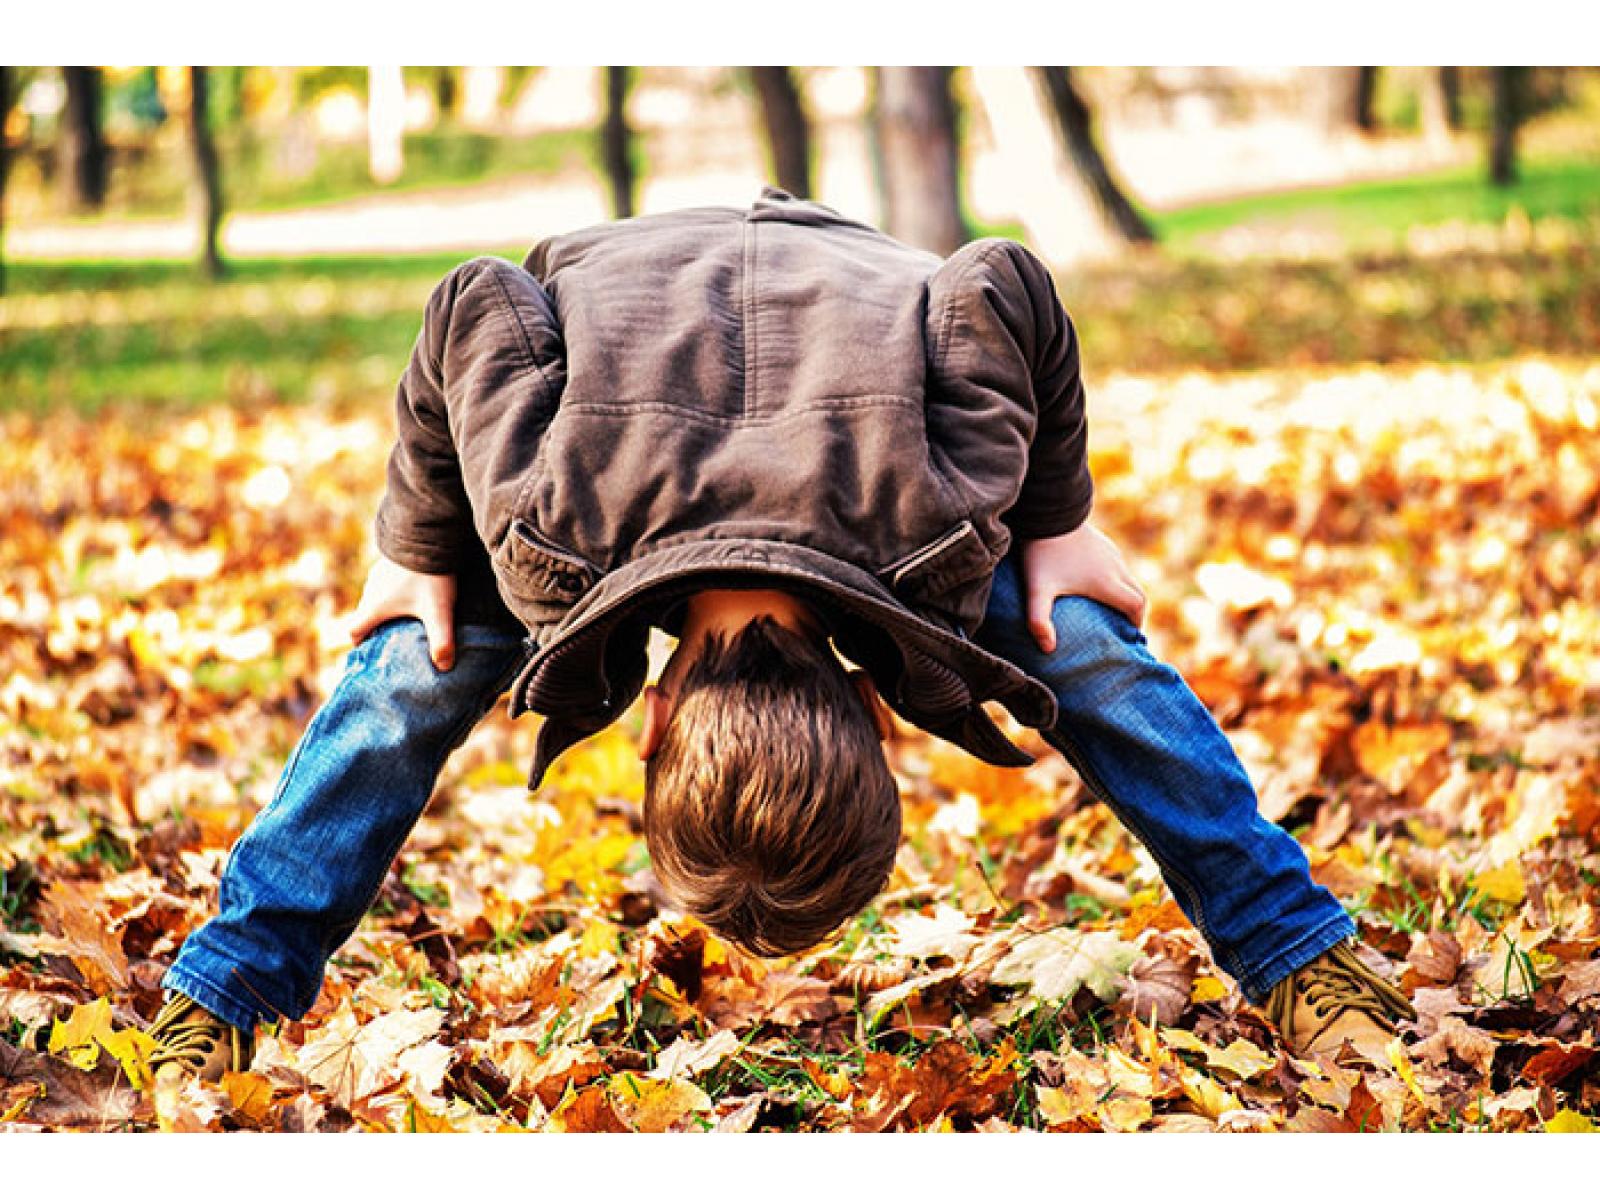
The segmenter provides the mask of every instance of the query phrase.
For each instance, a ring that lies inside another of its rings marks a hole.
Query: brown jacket
[[[486,553],[498,599],[529,631],[529,660],[512,688],[510,713],[544,712],[530,787],[558,753],[619,717],[645,683],[647,634],[689,591],[756,577],[815,602],[843,653],[868,670],[888,704],[910,722],[1001,765],[1033,761],[995,727],[979,703],[994,698],[1030,727],[1054,722],[1055,701],[1043,684],[974,645],[968,636],[982,621],[994,567],[1013,540],[1068,532],[1086,519],[1091,501],[1076,337],[1042,262],[1014,240],[981,238],[945,258],[908,247],[862,223],[769,186],[749,208],[698,207],[593,226],[541,241],[521,265],[479,257],[454,270],[435,288],[397,398],[398,432],[376,528],[379,550],[405,567],[466,577]]]

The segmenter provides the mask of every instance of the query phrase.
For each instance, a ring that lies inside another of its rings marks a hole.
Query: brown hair
[[[810,948],[863,908],[888,880],[902,828],[899,796],[880,743],[874,717],[828,644],[761,615],[727,636],[714,629],[684,675],[671,719],[645,770],[644,827],[655,870],[669,892],[715,932],[756,955],[782,955]]]

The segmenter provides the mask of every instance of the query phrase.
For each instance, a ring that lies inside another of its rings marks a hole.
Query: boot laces
[[[192,1002],[173,1000],[157,1017],[147,1031],[159,1044],[148,1061],[152,1070],[167,1062],[175,1062],[191,1068],[199,1068],[214,1051],[218,1041],[225,1031],[222,1023]]]
[[[1282,982],[1270,996],[1268,1016],[1281,1026],[1293,1011],[1296,990],[1301,993],[1317,1018],[1326,1020],[1348,1010],[1364,1013],[1384,1028],[1394,1032],[1400,1019],[1414,1019],[1416,1011],[1401,992],[1366,966],[1348,944],[1341,943]]]

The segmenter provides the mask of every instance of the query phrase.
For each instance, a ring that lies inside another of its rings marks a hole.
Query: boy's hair
[[[864,907],[888,880],[902,830],[899,794],[881,747],[874,718],[829,645],[762,615],[727,636],[713,629],[683,678],[672,716],[657,751],[646,762],[643,820],[654,869],[676,899],[718,934],[758,955],[783,955],[812,947]]]

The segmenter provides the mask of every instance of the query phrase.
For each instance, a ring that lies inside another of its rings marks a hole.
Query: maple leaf
[[[370,1094],[386,1079],[403,1072],[398,1061],[402,1053],[432,1037],[440,1029],[444,1014],[437,1009],[401,1010],[380,1015],[365,1024],[358,1024],[355,1013],[347,1007],[340,1009],[295,1051],[294,1063],[307,1078],[325,1087],[335,1102],[347,1107],[357,1098]]]
[[[1169,1025],[1177,1021],[1190,1002],[1192,989],[1198,970],[1198,961],[1192,958],[1179,962],[1165,956],[1145,954],[1131,965],[1125,986],[1114,1006],[1115,1010],[1149,1023]]]
[[[57,929],[57,935],[41,934],[34,937],[34,945],[41,951],[65,954],[79,968],[90,987],[101,992],[125,988],[128,983],[128,963],[122,948],[120,932],[113,933],[104,915],[97,911],[89,888],[58,879],[50,883],[43,900],[47,921]]]
[[[1102,1001],[1115,1001],[1125,983],[1125,973],[1138,957],[1138,950],[1112,933],[1098,932],[1079,933],[1065,928],[1024,935],[995,967],[990,980],[1000,984],[1025,984],[1038,1002],[1067,1001],[1086,985]]]
[[[984,1061],[976,1060],[963,1044],[948,1040],[933,1043],[910,1067],[893,1055],[881,1052],[866,1053],[860,1083],[861,1091],[903,1119],[912,1128],[925,1128],[942,1116],[980,1120],[997,1110],[1016,1082],[1015,1051],[1006,1046],[997,1057]]]
[[[949,905],[939,904],[932,914],[909,913],[890,918],[886,923],[892,936],[888,949],[891,953],[915,959],[925,959],[939,957],[962,959],[979,940],[971,931],[975,922],[973,917]]]
[[[648,1073],[651,1079],[691,1078],[712,1069],[740,1048],[740,1039],[730,1030],[719,1030],[702,1043],[682,1035],[659,1054],[655,1068]]]

